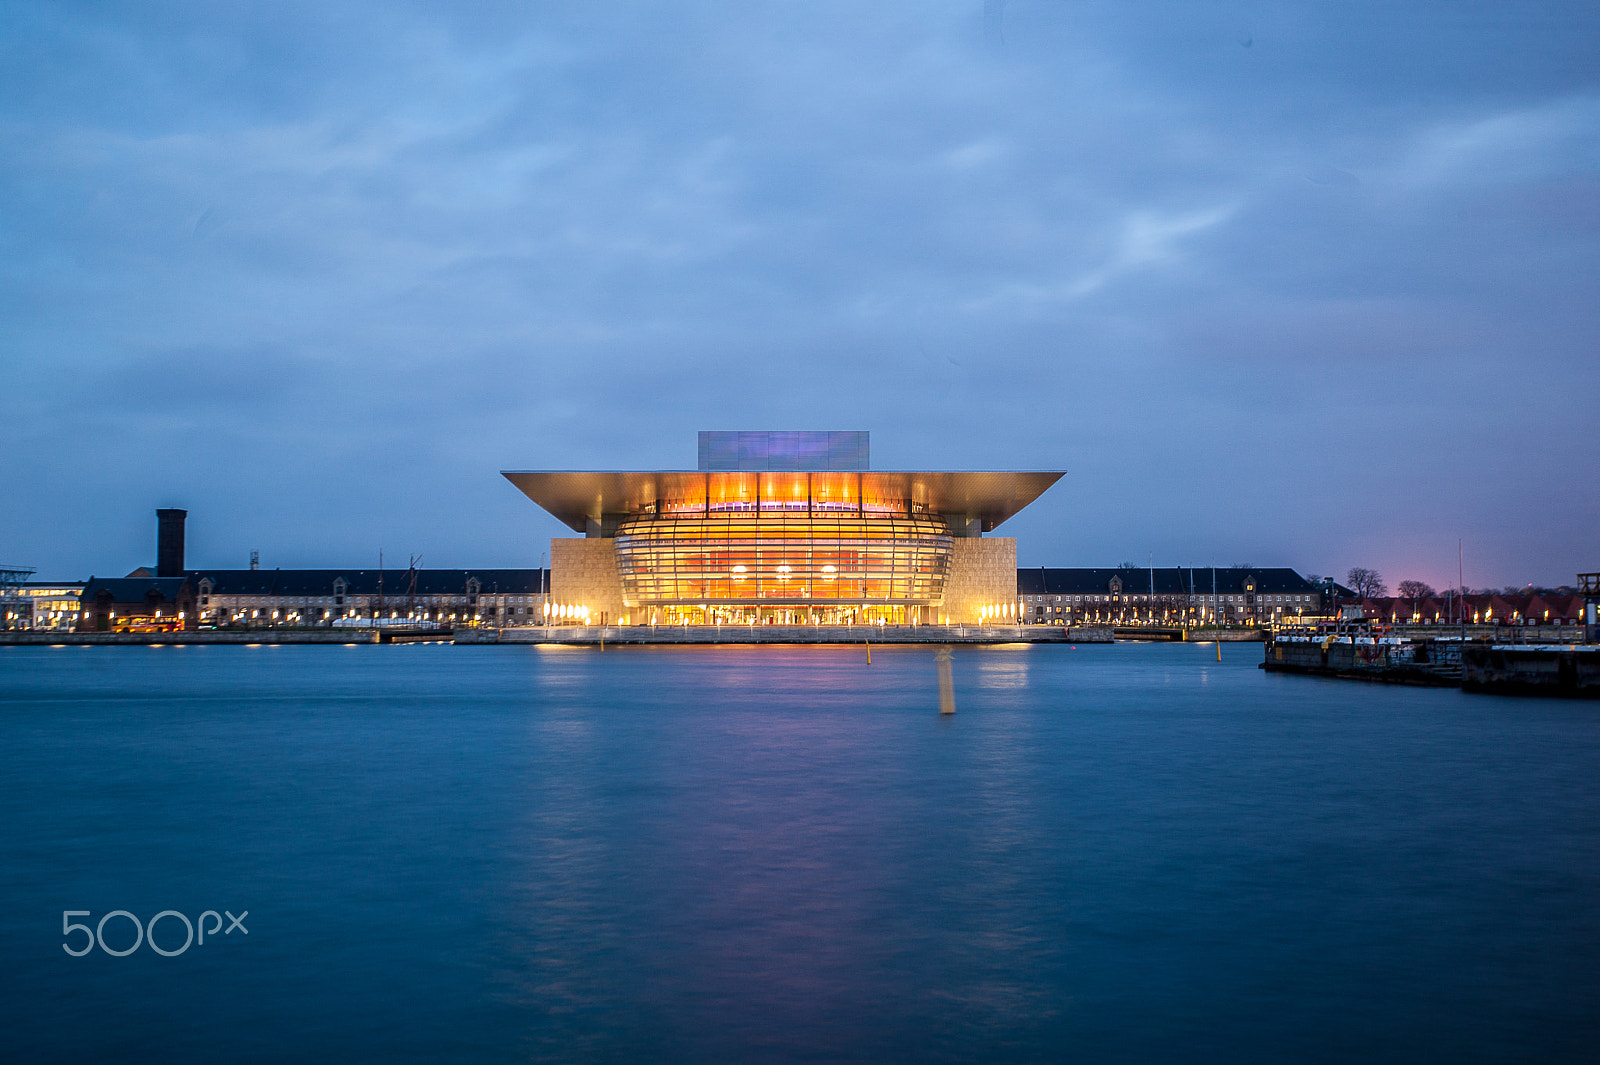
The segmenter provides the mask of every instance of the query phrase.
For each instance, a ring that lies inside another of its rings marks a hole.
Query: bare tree
[[[1354,567],[1349,570],[1346,577],[1346,583],[1357,595],[1366,598],[1375,598],[1387,595],[1387,586],[1378,571],[1362,567]]]
[[[1397,587],[1398,594],[1403,598],[1417,599],[1432,598],[1437,594],[1436,590],[1425,582],[1414,580],[1406,580],[1400,582]]]

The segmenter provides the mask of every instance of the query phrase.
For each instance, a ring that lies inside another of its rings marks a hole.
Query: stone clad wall
[[[608,623],[616,624],[626,612],[620,578],[615,556],[615,540],[608,538],[556,538],[551,541],[551,603],[589,607],[593,621],[598,625],[602,611]]]
[[[936,613],[953,623],[966,624],[977,621],[977,611],[983,606],[1015,603],[1017,599],[1016,539],[1007,537],[955,538],[943,600]]]

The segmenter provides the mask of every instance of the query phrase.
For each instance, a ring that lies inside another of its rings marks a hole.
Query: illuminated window
[[[827,518],[782,509],[794,500],[779,493],[770,512],[763,496],[761,518],[730,513],[693,519],[643,519],[626,522],[617,530],[617,558],[626,600],[642,603],[682,603],[829,600],[895,603],[930,603],[941,599],[953,541],[944,523],[928,519]],[[776,485],[793,484],[794,474],[762,474]]]

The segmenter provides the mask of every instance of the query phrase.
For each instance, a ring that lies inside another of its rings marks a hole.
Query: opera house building
[[[551,540],[548,608],[557,624],[783,624],[787,625],[1015,623],[1017,594],[1016,540],[988,535],[1054,484],[1061,472],[870,470],[867,432],[701,432],[698,469],[653,471],[504,471],[505,478],[581,537]]]

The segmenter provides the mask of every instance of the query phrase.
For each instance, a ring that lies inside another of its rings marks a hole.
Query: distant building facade
[[[142,566],[125,578],[91,580],[71,606],[78,610],[76,628],[92,631],[157,631],[200,628],[323,627],[421,623],[440,626],[490,624],[503,626],[545,624],[549,573],[541,569],[259,569],[184,569],[186,510],[158,509],[158,561],[154,572]]]
[[[189,570],[185,576],[193,583],[201,625],[208,627],[332,627],[337,624],[358,625],[367,622],[423,622],[447,626],[455,624],[525,625],[544,624],[548,576],[543,569],[450,569],[378,570],[374,569],[234,570]]]
[[[1342,616],[1392,624],[1452,624],[1525,626],[1581,624],[1584,620],[1585,600],[1581,594],[1566,591],[1507,595],[1495,593],[1457,595],[1445,594],[1422,598],[1387,597],[1365,598],[1351,596],[1339,600]]]
[[[1258,625],[1321,615],[1325,600],[1322,587],[1285,567],[1217,568],[1038,568],[1018,569],[1018,617],[1024,624],[1225,624]]]
[[[163,632],[193,630],[197,624],[194,589],[186,577],[166,577],[90,578],[81,592],[77,627],[78,631],[103,632]]]
[[[81,597],[86,584],[78,582],[29,582],[8,589],[4,600],[5,628],[70,631],[78,627]]]

